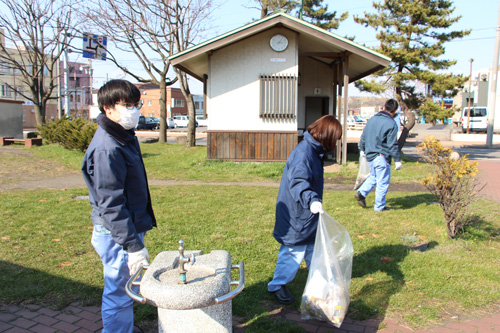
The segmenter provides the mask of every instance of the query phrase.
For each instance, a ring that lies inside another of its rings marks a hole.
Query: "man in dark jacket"
[[[323,212],[322,203],[324,182],[323,173],[323,158],[326,153],[335,150],[336,141],[340,139],[342,132],[341,124],[331,115],[326,115],[316,121],[308,127],[303,139],[292,152],[287,160],[282,177],[276,205],[276,218],[273,236],[281,244],[278,254],[278,258],[272,281],[268,285],[268,292],[274,294],[278,301],[283,304],[289,304],[294,302],[294,298],[285,285],[293,280],[303,259],[309,268],[311,262],[319,216]]]
[[[149,254],[144,245],[145,232],[157,225],[152,208],[146,174],[138,141],[134,131],[140,115],[140,92],[137,87],[125,80],[111,80],[99,89],[98,100],[101,113],[97,118],[98,128],[85,154],[82,165],[82,173],[89,190],[89,200],[92,207],[91,217],[93,225],[92,244],[102,260],[104,276],[104,287],[102,299],[102,310],[103,332],[121,332],[132,333],[134,328],[133,301],[125,294],[125,285],[131,275],[149,262]]]
[[[357,191],[355,197],[359,205],[364,208],[366,207],[365,197],[370,193],[372,189],[376,186],[374,211],[383,211],[391,209],[386,204],[386,196],[390,182],[390,169],[392,157],[395,162],[395,170],[399,170],[402,165],[398,145],[398,126],[394,120],[398,107],[397,101],[393,99],[388,99],[385,104],[385,110],[380,111],[376,115],[369,119],[362,134],[359,145],[360,149],[360,154],[365,154],[370,167],[370,175],[364,182]]]

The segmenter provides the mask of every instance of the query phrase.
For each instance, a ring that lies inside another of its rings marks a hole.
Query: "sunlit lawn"
[[[324,201],[325,210],[345,226],[350,233],[355,249],[351,290],[351,303],[348,316],[353,319],[381,318],[388,316],[401,320],[412,327],[427,326],[453,314],[486,307],[500,300],[500,259],[498,205],[488,201],[481,201],[473,208],[477,215],[489,216],[454,240],[447,239],[442,211],[429,193],[389,192],[387,199],[393,210],[382,213],[360,208],[353,198],[353,192],[326,191]],[[246,285],[244,291],[233,300],[233,313],[244,318],[247,331],[302,331],[290,323],[278,323],[268,313],[279,306],[265,288],[272,276],[279,246],[272,236],[277,188],[261,186],[151,186],[153,205],[159,224],[158,228],[148,233],[146,243],[152,259],[161,251],[176,251],[178,240],[183,239],[187,250],[225,250],[230,252],[234,264],[244,260]],[[91,230],[90,207],[87,200],[78,197],[87,195],[85,189],[0,192],[2,220],[0,255],[0,302],[40,303],[51,306],[63,306],[76,300],[99,305],[102,285],[101,263],[90,243]],[[279,180],[283,163],[230,163],[204,161],[205,147],[187,148],[175,145],[150,144],[142,146],[149,178],[219,181],[233,181]],[[79,167],[81,154],[45,146],[36,153],[75,169]],[[407,161],[400,181],[416,181],[427,172],[426,166]],[[299,301],[307,276],[307,271],[303,267],[289,288]],[[340,171],[343,177],[354,179],[357,172],[355,161]],[[155,316],[155,310],[149,306],[139,306],[138,319]],[[423,244],[428,244],[427,250],[422,252],[411,248]],[[368,206],[373,207],[373,193],[367,199]],[[299,309],[298,301],[289,307]]]

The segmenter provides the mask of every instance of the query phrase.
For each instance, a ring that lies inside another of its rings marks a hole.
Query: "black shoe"
[[[359,191],[357,191],[355,195],[355,200],[356,198],[357,202],[361,207],[366,208],[366,206],[365,197],[361,195]]]
[[[386,211],[391,210],[391,207],[387,206],[386,206],[380,211]]]
[[[277,299],[279,303],[284,304],[290,304],[294,302],[295,300],[293,296],[290,292],[284,284],[279,290],[272,292],[269,293],[274,294]]]
[[[134,325],[133,329],[133,333],[143,333],[143,331],[139,326],[135,325]]]

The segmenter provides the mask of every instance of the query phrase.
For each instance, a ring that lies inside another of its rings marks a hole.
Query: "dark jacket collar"
[[[304,134],[304,140],[311,144],[315,151],[322,160],[324,156],[326,152],[326,151],[321,144],[312,137],[309,132],[306,131]]]
[[[391,119],[395,119],[394,118],[388,111],[384,110],[381,111],[377,114],[380,115],[384,115],[390,117]]]
[[[126,145],[127,143],[132,142],[135,136],[135,130],[125,130],[122,126],[108,118],[102,113],[97,116],[97,122],[99,126],[100,126],[119,143],[122,145]]]

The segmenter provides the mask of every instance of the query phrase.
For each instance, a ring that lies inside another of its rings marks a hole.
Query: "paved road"
[[[173,129],[167,129],[167,143],[176,143],[176,138],[182,136],[187,136],[187,128],[177,128]],[[159,135],[159,131],[141,130],[140,131],[136,131],[136,135],[140,141],[146,141],[152,139],[158,139]],[[197,127],[196,130],[196,134],[195,138],[196,142],[196,145],[201,146],[206,146],[207,144],[206,133],[207,127]]]
[[[500,162],[500,145],[496,144],[491,147],[487,147],[485,144],[479,143],[464,142],[444,141],[440,141],[444,146],[449,147],[460,154],[460,155],[469,154],[469,159],[478,161],[483,160]],[[403,146],[403,152],[405,156],[412,158],[419,158],[420,156],[417,151],[416,145],[422,141],[420,140],[410,140],[407,145]]]

